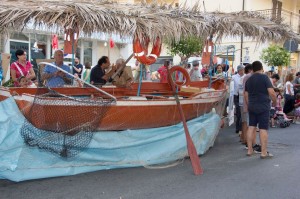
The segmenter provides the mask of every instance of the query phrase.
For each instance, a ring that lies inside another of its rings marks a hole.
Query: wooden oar
[[[193,169],[195,175],[198,175],[203,174],[203,171],[201,167],[200,160],[199,156],[198,155],[194,144],[189,133],[188,128],[186,122],[185,116],[182,109],[178,96],[176,92],[176,89],[170,73],[169,70],[169,65],[167,68],[168,77],[170,85],[172,88],[173,94],[175,98],[179,112],[183,125],[185,133],[187,144],[188,153],[190,157]]]
[[[121,66],[111,77],[113,80],[119,73],[120,75],[121,71],[123,71],[126,66],[126,65],[134,55],[134,53],[132,53],[127,59],[123,65],[124,66]]]
[[[97,87],[87,82],[86,82],[78,77],[77,77],[65,70],[60,67],[59,67],[52,63],[44,62],[40,62],[39,64],[49,65],[50,66],[57,69],[57,70],[61,71],[77,80],[83,83],[83,84],[87,84],[87,85],[104,94],[108,96],[114,100],[116,101],[117,100],[115,96],[112,95]]]

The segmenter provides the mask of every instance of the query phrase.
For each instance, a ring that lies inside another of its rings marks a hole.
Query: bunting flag
[[[52,48],[53,50],[57,50],[58,48],[58,37],[55,33],[53,36],[52,34]]]
[[[64,54],[72,54],[72,47],[73,45],[74,53],[75,53],[77,46],[79,31],[77,30],[78,31],[71,29],[67,29],[65,30],[64,39]]]

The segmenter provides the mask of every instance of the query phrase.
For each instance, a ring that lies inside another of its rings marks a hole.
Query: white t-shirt
[[[245,75],[241,77],[238,85],[239,100],[239,106],[243,106],[244,102],[244,87],[243,80],[245,76]]]
[[[232,76],[232,80],[234,83],[234,95],[236,95],[236,97],[239,93],[239,86],[240,80],[242,76],[241,77],[238,73]]]
[[[287,81],[285,85],[285,94],[289,94],[287,88],[289,84],[290,86],[291,95],[294,95],[294,91],[293,84],[289,81]]]

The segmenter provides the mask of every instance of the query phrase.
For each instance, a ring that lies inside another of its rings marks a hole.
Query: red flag
[[[55,33],[53,36],[52,34],[52,49],[56,50],[57,48],[58,50],[58,37]]]
[[[115,44],[113,40],[112,39],[111,37],[109,41],[110,48],[114,48]]]

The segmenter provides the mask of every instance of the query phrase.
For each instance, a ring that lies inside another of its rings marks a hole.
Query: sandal
[[[268,152],[267,153],[265,156],[262,156],[261,154],[260,158],[263,159],[269,159],[273,157],[273,154],[272,154]]]
[[[253,151],[250,153],[247,152],[246,156],[250,157],[251,156],[254,154]],[[247,146],[247,148],[248,148],[248,147]]]

